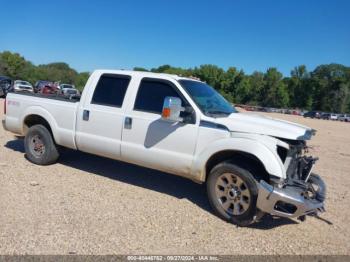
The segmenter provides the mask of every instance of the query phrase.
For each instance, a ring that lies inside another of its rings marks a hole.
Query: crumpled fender
[[[201,152],[195,157],[192,167],[192,171],[195,179],[199,181],[204,182],[206,178],[206,164],[210,157],[217,153],[230,150],[233,151],[238,151],[254,155],[257,159],[261,161],[267,172],[271,175],[285,179],[286,177],[286,172],[283,164],[278,155],[276,150],[273,150],[258,140],[246,138],[240,138],[228,138],[222,139],[210,144]]]

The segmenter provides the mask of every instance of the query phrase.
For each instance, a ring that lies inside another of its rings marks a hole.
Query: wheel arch
[[[270,146],[269,147],[258,140],[243,138],[230,138],[228,139],[222,139],[210,144],[199,154],[195,158],[192,171],[195,181],[205,182],[207,177],[213,165],[223,161],[230,161],[241,166],[247,167],[261,172],[265,178],[271,175],[282,178],[286,178],[286,173],[282,161],[277,153],[277,149],[273,150],[274,147]]]
[[[59,139],[57,132],[57,125],[54,119],[50,114],[49,112],[44,109],[40,107],[32,107],[27,109],[22,119],[22,134],[25,135],[30,127],[34,125],[40,124],[44,126],[48,129],[52,136],[55,142],[56,143]]]
[[[212,169],[218,164],[224,162],[229,162],[234,164],[251,172],[254,177],[258,180],[265,180],[267,183],[269,180],[269,174],[266,170],[264,165],[256,156],[246,152],[234,150],[223,150],[225,151],[220,151],[211,156],[206,163],[205,170],[205,180],[207,179],[208,175]]]
[[[52,129],[48,121],[43,117],[39,115],[33,114],[31,114],[26,116],[23,122],[23,130],[24,134],[26,134],[29,128],[35,125],[39,125],[38,124],[45,126],[48,130],[54,139]]]

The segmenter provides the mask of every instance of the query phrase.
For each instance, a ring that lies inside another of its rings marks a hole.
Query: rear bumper
[[[324,203],[319,201],[315,199],[306,199],[299,191],[294,188],[276,188],[270,185],[264,181],[261,181],[258,185],[259,190],[257,202],[257,207],[263,212],[282,217],[288,217],[292,218],[324,211]],[[281,204],[285,208],[281,208]]]

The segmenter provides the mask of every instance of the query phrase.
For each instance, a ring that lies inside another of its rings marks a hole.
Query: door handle
[[[84,110],[83,113],[83,119],[84,121],[88,121],[89,119],[89,115],[90,111],[88,110]]]
[[[124,124],[124,128],[127,129],[131,129],[132,127],[132,118],[130,117],[125,117]]]

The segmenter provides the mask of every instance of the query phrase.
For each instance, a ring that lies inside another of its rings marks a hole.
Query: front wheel
[[[209,201],[216,214],[223,219],[239,226],[247,226],[253,222],[255,218],[259,213],[256,206],[258,191],[256,181],[253,176],[249,171],[238,166],[227,162],[219,164],[212,169],[207,180],[207,190]]]

